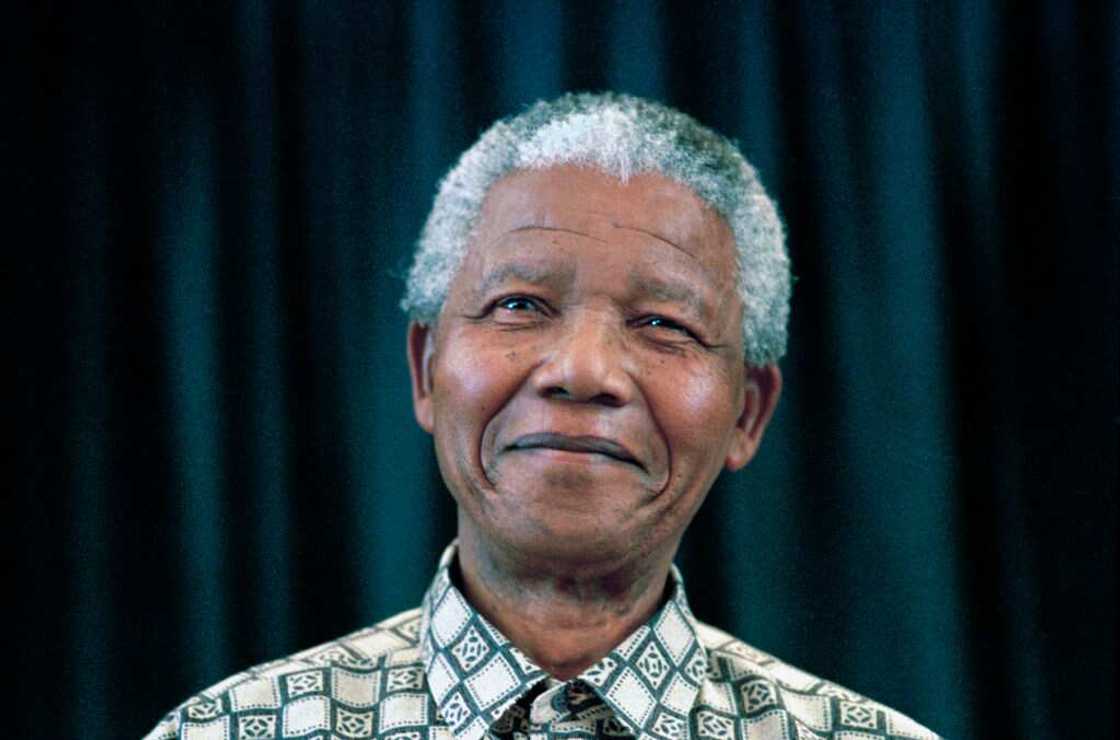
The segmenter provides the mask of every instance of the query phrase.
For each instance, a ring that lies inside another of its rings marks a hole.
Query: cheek
[[[434,398],[438,418],[437,423],[443,422],[444,429],[455,428],[461,432],[468,422],[487,416],[493,405],[496,392],[494,378],[486,373],[474,355],[458,352],[455,362],[443,366],[434,378]]]
[[[451,434],[462,442],[475,441],[484,433],[486,427],[500,411],[517,388],[522,373],[519,367],[520,357],[517,351],[481,343],[460,340],[446,356],[451,360],[438,363],[434,381],[434,401],[437,412],[437,426],[441,426],[444,434]]]
[[[689,474],[681,467],[708,467],[714,459],[722,462],[728,437],[737,417],[733,405],[734,393],[725,374],[703,369],[689,372],[671,379],[659,379],[655,397],[661,400],[654,412],[666,436],[675,469],[682,474]]]

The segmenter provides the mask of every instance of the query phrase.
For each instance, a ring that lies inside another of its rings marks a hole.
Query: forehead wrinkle
[[[535,230],[567,233],[587,238],[600,243],[607,244],[607,240],[599,238],[587,233],[572,229],[559,227],[530,224],[518,227],[507,233],[512,234],[527,231],[535,231]]]
[[[694,255],[683,247],[679,245],[667,238],[653,231],[639,227],[630,225],[622,224],[612,220],[611,226],[618,229],[633,231],[649,236],[682,252],[695,260]]]

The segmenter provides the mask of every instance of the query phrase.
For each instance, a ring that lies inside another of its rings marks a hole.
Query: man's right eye
[[[499,300],[495,303],[495,307],[513,312],[534,311],[539,311],[541,306],[533,299],[523,296],[510,296]]]

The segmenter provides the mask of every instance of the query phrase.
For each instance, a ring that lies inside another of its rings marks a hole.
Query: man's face
[[[460,537],[476,537],[516,555],[591,562],[653,555],[669,558],[721,468],[739,468],[751,459],[777,398],[781,378],[773,366],[752,370],[744,364],[732,234],[727,223],[684,186],[654,173],[633,177],[625,184],[596,170],[568,166],[515,173],[496,183],[487,196],[473,242],[451,286],[436,329],[412,325],[409,344],[417,419],[433,436],[441,472],[460,508]]]

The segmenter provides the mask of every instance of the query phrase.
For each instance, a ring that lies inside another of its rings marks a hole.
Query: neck
[[[605,656],[657,610],[665,592],[671,558],[638,558],[639,562],[584,562],[575,567],[553,561],[538,562],[519,553],[507,553],[460,528],[458,559],[463,590],[470,603],[515,645],[545,671],[561,681],[573,678]]]

